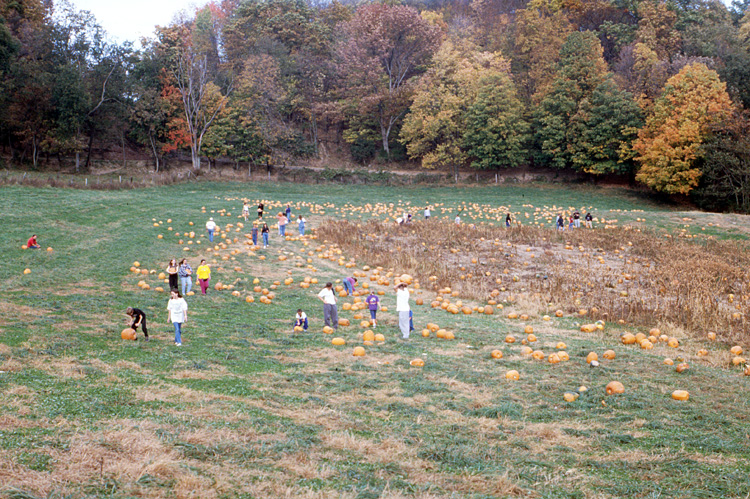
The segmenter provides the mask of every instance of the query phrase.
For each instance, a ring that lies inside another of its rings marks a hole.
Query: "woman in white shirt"
[[[399,326],[403,339],[408,339],[410,332],[410,309],[409,302],[410,294],[405,283],[400,283],[395,287],[397,303],[396,310],[398,314]]]
[[[175,328],[175,346],[181,346],[181,334],[182,326],[187,320],[187,312],[188,308],[187,303],[177,290],[172,290],[170,299],[167,306],[168,314],[168,322],[171,322]]]
[[[328,282],[324,288],[317,295],[324,305],[324,324],[331,327],[336,331],[338,327],[338,320],[336,300],[332,283]]]

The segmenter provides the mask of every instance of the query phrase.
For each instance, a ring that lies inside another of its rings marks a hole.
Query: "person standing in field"
[[[261,201],[258,205],[257,209],[258,217],[261,218],[262,218],[264,209],[264,205]]]
[[[587,212],[586,216],[585,217],[585,226],[588,228],[592,228],[592,224],[593,218],[590,212]]]
[[[304,236],[305,232],[305,226],[306,222],[305,218],[301,215],[299,215],[298,218],[298,224],[299,234],[300,236]]]
[[[171,297],[167,305],[168,317],[168,321],[174,325],[175,331],[175,346],[181,346],[181,340],[182,328],[187,320],[187,312],[188,308],[187,303],[177,289],[171,291]]]
[[[580,228],[580,212],[577,210],[576,210],[573,215],[573,219],[575,228]]]
[[[288,220],[284,214],[280,212],[277,216],[277,222],[278,226],[279,236],[284,237],[285,235],[285,229],[286,225],[288,222]]]
[[[351,296],[354,292],[357,281],[358,282],[357,278],[351,277],[346,277],[342,279],[342,283],[347,294]]]
[[[199,284],[201,288],[202,295],[206,295],[209,284],[211,272],[209,266],[204,259],[202,259],[196,271]]]
[[[372,327],[375,328],[377,327],[377,320],[376,315],[378,310],[380,306],[380,300],[378,296],[371,289],[370,293],[366,299],[365,302],[368,306],[371,318]]]
[[[179,269],[175,259],[174,258],[169,261],[168,267],[165,269],[168,275],[168,279],[170,290],[178,290],[178,275]]]
[[[571,215],[569,218],[569,222],[568,229],[571,230],[574,228],[574,217]]]
[[[511,226],[512,221],[511,214],[507,212],[505,222],[506,228],[510,228]]]
[[[242,211],[242,215],[244,218],[245,222],[247,222],[249,215],[249,205],[247,201],[246,200],[243,204]]]
[[[407,284],[402,282],[395,287],[397,304],[396,309],[398,314],[399,328],[404,340],[409,339],[410,331],[410,307],[409,302],[410,294],[407,287]]]
[[[291,221],[291,211],[290,204],[287,204],[286,210],[285,211],[285,215],[288,221]]]
[[[335,294],[333,290],[333,284],[329,281],[322,290],[317,295],[324,305],[324,324],[337,330],[338,326],[338,318],[336,300]]]
[[[424,211],[424,217],[425,219],[429,219],[431,216],[431,211],[429,206],[427,206]]]
[[[268,247],[269,241],[269,229],[268,224],[264,222],[261,229],[261,233],[264,247],[264,249]]]
[[[214,233],[216,229],[216,225],[213,219],[213,217],[212,216],[206,224],[206,228],[208,233],[209,241],[213,243]]]
[[[185,257],[180,261],[178,273],[180,280],[181,287],[183,296],[187,296],[187,293],[191,292],[192,286],[192,269]]]
[[[460,225],[461,221],[459,214],[458,216],[457,214],[454,220],[454,221],[456,225]]]
[[[145,341],[149,342],[149,339],[146,322],[146,316],[144,312],[137,308],[127,307],[126,311],[126,315],[130,316],[132,319],[131,329],[137,331],[139,325],[144,333]]]
[[[253,220],[251,232],[253,245],[257,247],[258,241],[258,236],[259,230],[262,226],[263,223],[262,218],[259,218],[254,221]]]
[[[560,213],[557,217],[556,222],[556,226],[558,231],[564,231],[565,229],[564,224],[564,220],[561,214]]]

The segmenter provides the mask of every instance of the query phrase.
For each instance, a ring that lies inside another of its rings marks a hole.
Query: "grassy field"
[[[4,225],[1,247],[6,259],[0,282],[0,496],[16,498],[90,497],[311,498],[667,497],[744,498],[750,496],[750,378],[731,365],[729,347],[748,337],[719,330],[719,342],[709,342],[703,332],[660,321],[651,325],[679,338],[678,349],[659,341],[649,350],[620,343],[621,332],[649,332],[647,325],[607,321],[603,330],[583,334],[579,325],[597,317],[577,315],[577,303],[542,303],[501,293],[496,314],[451,314],[429,305],[437,295],[424,278],[412,301],[416,330],[408,342],[398,341],[392,276],[381,286],[363,268],[374,263],[320,238],[282,240],[272,228],[270,248],[249,252],[245,228],[237,227],[243,198],[266,201],[268,213],[276,213],[289,203],[315,230],[342,219],[354,221],[353,240],[378,237],[357,232],[367,219],[392,222],[394,215],[433,205],[433,234],[445,234],[446,250],[459,237],[451,221],[459,211],[464,222],[489,231],[509,212],[556,253],[570,236],[552,233],[549,215],[575,207],[593,212],[600,240],[612,234],[612,262],[620,245],[626,259],[647,258],[627,252],[626,230],[654,229],[653,236],[700,246],[714,239],[745,242],[747,218],[667,209],[626,191],[540,186],[469,188],[407,188],[317,185],[196,183],[134,191],[93,191],[15,187],[0,188]],[[378,329],[386,341],[366,346],[366,357],[351,356],[364,331],[351,311],[338,310],[353,323],[337,332],[348,344],[336,348],[322,331],[322,306],[315,296],[323,283],[356,272],[374,289],[385,291]],[[176,347],[166,311],[167,294],[153,289],[165,285],[156,278],[171,257],[188,257],[194,269],[201,255],[212,263],[212,280],[234,287],[188,298],[190,310],[181,347]],[[152,342],[120,340],[128,305],[146,310]],[[571,360],[554,365],[521,353],[527,324],[539,339],[529,344],[549,355],[563,341]],[[226,248],[209,251],[203,227],[209,215],[227,232]],[[498,270],[497,279],[519,296],[529,295],[526,273],[516,281]],[[419,333],[430,322],[455,333],[455,341],[422,337]],[[264,289],[292,277],[293,285],[278,284],[272,304],[260,304],[253,279]],[[310,315],[310,331],[292,334],[291,322],[298,307]],[[625,393],[607,397],[604,386],[615,379],[624,383]],[[49,251],[21,250],[32,232]],[[691,364],[683,374],[662,363],[665,356]],[[678,403],[669,396],[677,388],[690,391],[690,400]],[[452,298],[472,307],[486,302],[468,294]],[[592,369],[585,360],[590,351],[598,352],[601,365]],[[508,310],[531,315],[528,320],[508,319]],[[136,274],[130,270],[136,260],[152,274]],[[425,246],[424,260],[435,259],[440,251]],[[390,237],[393,248],[418,242]],[[521,373],[518,382],[504,379],[511,368]],[[563,401],[565,391],[581,394],[574,403]],[[497,237],[500,247],[512,241],[511,232]],[[320,281],[306,289],[298,286],[306,277]],[[613,361],[601,358],[608,348],[617,352]],[[579,234],[570,251],[587,242]],[[513,239],[515,260],[524,253]],[[489,356],[495,348],[504,352],[500,360]],[[424,359],[424,368],[409,365],[416,358]],[[144,291],[136,284],[143,279],[152,289]],[[471,259],[470,245],[461,254]],[[519,341],[506,344],[509,333]]]

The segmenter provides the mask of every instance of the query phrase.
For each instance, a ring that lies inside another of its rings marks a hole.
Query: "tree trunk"
[[[87,172],[89,169],[90,161],[94,136],[94,135],[93,131],[90,135],[88,147],[86,160],[84,168]]]
[[[153,154],[154,154],[156,173],[158,173],[159,172],[160,164],[158,153],[156,149],[155,141],[153,135],[151,131],[149,131],[149,138],[151,145]]]
[[[197,144],[197,140],[193,140],[191,144],[191,153],[192,165],[194,170],[199,170],[201,166],[201,161],[199,153],[199,145]]]

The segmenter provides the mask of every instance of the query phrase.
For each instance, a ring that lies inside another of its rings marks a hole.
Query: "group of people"
[[[413,322],[413,317],[409,302],[410,295],[406,283],[400,283],[395,286],[399,329],[403,340],[407,340],[414,329]],[[316,297],[323,302],[324,325],[337,330],[339,321],[338,316],[337,301],[332,282],[328,282]],[[373,328],[377,328],[377,311],[381,308],[380,297],[371,290],[365,301],[370,313],[370,322]],[[342,280],[345,290],[349,294],[353,293],[357,282],[355,277],[347,277]],[[299,309],[295,321],[295,326],[301,326],[304,319],[304,329],[307,329],[307,316]]]
[[[260,202],[257,209],[258,218],[252,222],[251,231],[251,236],[253,245],[258,246],[258,236],[260,235],[264,249],[268,248],[270,230],[267,223],[263,220],[264,204]],[[280,237],[286,237],[286,227],[291,221],[291,207],[287,204],[286,210],[277,214],[277,225]],[[213,243],[213,237],[217,226],[211,217],[206,224],[209,240]],[[304,236],[306,228],[306,220],[302,215],[298,215],[298,230],[300,236]],[[242,208],[242,215],[247,222],[250,212],[249,203],[245,201]]]
[[[580,222],[581,216],[580,212],[576,210],[573,214],[569,216],[567,229],[580,228]],[[555,225],[557,230],[562,231],[566,230],[565,223],[565,219],[562,214],[559,214],[556,219]],[[586,228],[592,228],[593,222],[593,217],[590,212],[587,212],[584,218]]]
[[[170,290],[170,298],[167,305],[168,318],[168,323],[173,324],[175,331],[175,346],[182,346],[181,338],[182,328],[187,321],[188,303],[177,289]],[[137,332],[139,328],[143,331],[145,341],[149,341],[147,325],[146,315],[141,309],[133,307],[127,307],[126,313],[130,318],[131,323],[130,328]]]

